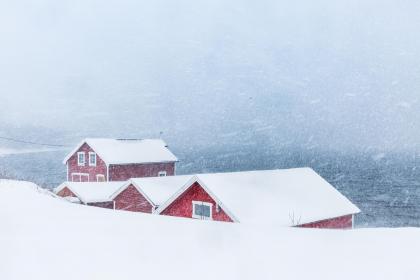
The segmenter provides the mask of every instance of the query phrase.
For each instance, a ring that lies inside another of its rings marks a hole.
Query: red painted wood
[[[103,202],[87,203],[88,206],[92,206],[104,208],[113,209],[113,201],[109,201],[107,202]],[[57,193],[58,196],[63,197],[69,197],[69,196],[73,197],[77,197],[68,187],[64,187],[62,190]]]
[[[109,173],[110,181],[123,181],[127,180],[131,178],[150,177],[157,177],[160,171],[166,171],[167,176],[171,176],[175,175],[175,163],[173,162],[171,163],[161,163],[139,164],[115,165],[110,165],[109,169]]]
[[[62,190],[57,193],[58,196],[63,197],[78,197],[72,192],[71,191],[71,190],[66,187],[65,186]]]
[[[105,181],[107,176],[107,168],[105,162],[101,159],[99,155],[97,155],[97,162],[96,166],[89,166],[89,152],[95,152],[89,145],[85,143],[80,148],[77,152],[70,157],[67,163],[68,165],[68,180],[73,182],[72,175],[74,173],[84,173],[89,174],[89,179],[85,181],[85,178],[82,178],[82,181],[96,182],[97,180],[96,175],[100,174],[105,176]],[[85,152],[85,166],[78,166],[77,153],[79,152]],[[76,179],[75,181],[80,181]]]
[[[101,202],[87,203],[88,206],[100,207],[101,208],[113,209],[114,205],[114,202],[113,201],[110,201],[106,202]]]
[[[97,182],[97,175],[104,175],[106,181],[107,179],[107,167],[105,163],[97,153],[97,162],[96,166],[89,166],[89,152],[95,152],[89,145],[85,143],[70,157],[67,163],[68,165],[68,181],[82,181]],[[109,168],[109,181],[124,181],[131,178],[148,177],[157,177],[160,171],[166,171],[168,177],[175,175],[175,162],[171,162],[169,163],[161,163],[139,164],[132,164],[110,165]],[[86,161],[84,166],[78,166],[77,156],[78,152],[84,152]],[[71,175],[77,173],[84,173],[89,175],[89,178],[76,176],[75,178]]]
[[[130,185],[123,191],[114,199],[115,203],[115,209],[129,211],[137,212],[152,213],[153,207],[147,200],[133,185]]]
[[[192,218],[193,208],[192,201],[200,201],[205,202],[212,203],[212,220],[218,221],[233,222],[233,220],[220,208],[219,212],[216,211],[216,203],[209,195],[201,186],[200,184],[196,182],[192,186],[165,209],[161,214],[162,215],[174,216],[181,217]]]
[[[351,229],[353,226],[353,220],[352,215],[348,215],[344,216],[315,222],[301,225],[298,227],[309,228],[315,228],[336,229]]]

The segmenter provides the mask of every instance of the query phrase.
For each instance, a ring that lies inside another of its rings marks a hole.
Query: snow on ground
[[[30,183],[0,180],[0,219],[1,223],[0,238],[0,279],[214,279],[386,279],[420,279],[419,257],[420,247],[420,229],[366,229],[343,231],[284,228],[275,225],[260,227],[249,224],[233,224],[194,220],[111,210],[72,204],[54,196]]]

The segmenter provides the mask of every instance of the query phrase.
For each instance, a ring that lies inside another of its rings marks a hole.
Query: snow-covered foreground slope
[[[116,211],[71,204],[54,197],[30,183],[7,181],[0,181],[0,219],[1,223],[0,238],[0,279],[7,279],[214,279],[420,279],[420,229],[369,229],[350,231],[334,231],[284,228],[273,226],[263,228],[253,225],[220,223]]]

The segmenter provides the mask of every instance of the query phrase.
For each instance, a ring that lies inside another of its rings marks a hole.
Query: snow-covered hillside
[[[206,279],[419,279],[420,229],[368,229],[349,231],[333,231],[284,228],[274,225],[261,228],[243,224],[220,223],[110,210],[71,204],[58,198],[30,183],[0,180],[0,219],[1,223],[0,238],[0,279]]]

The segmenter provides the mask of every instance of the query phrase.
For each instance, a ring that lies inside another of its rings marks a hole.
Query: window
[[[162,177],[167,176],[167,172],[165,171],[160,171],[158,174],[159,177]]]
[[[89,166],[96,166],[96,153],[92,152],[89,152]]]
[[[89,174],[81,173],[72,173],[71,178],[72,181],[75,182],[89,182]]]
[[[83,152],[78,152],[77,155],[78,161],[78,165],[80,166],[84,166],[85,164],[85,153]]]
[[[105,182],[105,176],[102,174],[98,174],[97,176],[96,174],[97,182]]]
[[[212,203],[203,202],[199,201],[194,201],[192,202],[193,206],[193,209],[192,218],[200,219],[211,220],[212,218]]]

